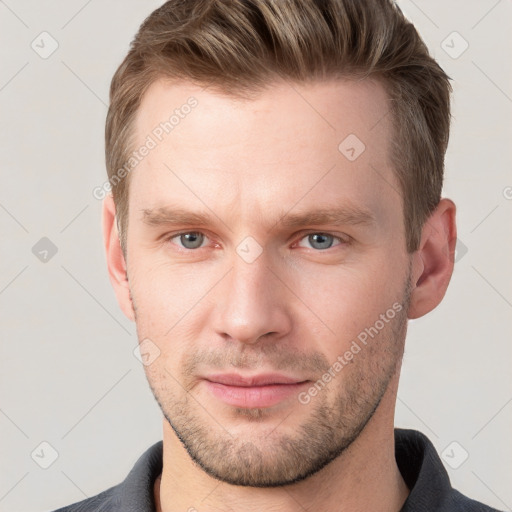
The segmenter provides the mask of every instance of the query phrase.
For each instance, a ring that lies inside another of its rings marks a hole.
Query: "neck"
[[[320,471],[303,481],[287,486],[272,488],[257,488],[230,485],[212,478],[194,463],[168,423],[164,419],[163,468],[161,479],[154,484],[158,512],[196,511],[207,512],[233,511],[246,512],[265,510],[294,511],[298,509],[353,512],[367,510],[378,510],[384,512],[398,512],[407,498],[409,491],[398,469],[395,458],[394,431],[393,422],[397,380],[391,383],[378,408],[357,439],[338,457]]]

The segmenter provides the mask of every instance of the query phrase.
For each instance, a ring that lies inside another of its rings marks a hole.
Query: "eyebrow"
[[[279,224],[285,228],[292,229],[302,227],[309,225],[362,225],[368,226],[376,223],[376,219],[374,215],[370,210],[354,206],[344,206],[335,208],[311,210],[293,213],[287,212],[283,212],[279,217],[279,221],[275,222],[271,229]],[[195,212],[181,208],[160,207],[152,209],[142,209],[142,221],[146,224],[150,226],[192,225],[201,226],[211,225],[214,221],[210,214],[201,212]]]
[[[198,225],[205,225],[211,222],[211,216],[203,213],[194,212],[179,208],[159,207],[161,208],[149,209],[142,209],[142,219],[144,223],[151,226],[170,225],[177,225],[182,224],[187,225],[191,224]]]
[[[325,224],[340,225],[370,225],[375,224],[376,219],[373,213],[367,209],[354,206],[344,206],[331,209],[323,209],[293,213],[288,213],[283,215],[278,222],[288,228],[295,228],[307,225],[321,225]]]

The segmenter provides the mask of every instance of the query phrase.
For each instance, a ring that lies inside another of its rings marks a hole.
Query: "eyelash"
[[[295,245],[310,235],[316,234],[323,235],[331,236],[340,243],[323,250],[311,248],[311,250],[318,253],[327,252],[335,247],[344,246],[348,245],[351,241],[350,237],[346,234],[347,239],[345,239],[340,236],[331,233],[320,231],[310,231],[306,232],[300,233],[300,238],[292,245]],[[204,236],[208,239],[208,235],[200,231],[180,231],[182,232],[174,233],[166,237],[164,241],[172,243],[173,239],[181,236],[187,234],[200,234]],[[199,247],[195,249],[190,249],[174,244],[181,252],[192,252],[197,251],[206,247]]]

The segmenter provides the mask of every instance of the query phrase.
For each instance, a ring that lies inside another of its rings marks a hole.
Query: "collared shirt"
[[[418,431],[395,428],[395,456],[399,470],[410,491],[409,495],[400,512],[498,512],[498,511],[463,495],[452,487],[447,473],[434,447],[427,437]],[[162,471],[163,463],[163,442],[159,441],[148,449],[138,460],[124,481],[93,497],[60,509],[54,512],[155,512],[154,483]]]

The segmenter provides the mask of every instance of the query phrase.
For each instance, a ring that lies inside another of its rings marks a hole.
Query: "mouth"
[[[298,378],[294,378],[279,374],[263,374],[251,376],[243,376],[236,374],[219,374],[209,376],[204,378],[205,385],[211,394],[228,405],[244,408],[261,408],[270,407],[298,394],[303,388],[309,385],[310,381]]]

